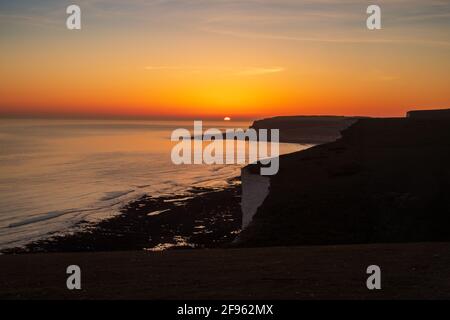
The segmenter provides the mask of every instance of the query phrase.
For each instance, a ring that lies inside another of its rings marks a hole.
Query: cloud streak
[[[221,73],[226,75],[243,76],[259,76],[278,73],[285,71],[286,69],[283,67],[275,66],[277,67],[255,67],[233,68],[220,67],[198,66],[187,66],[171,65],[157,66],[153,65],[144,67],[144,70],[149,71],[166,71],[189,72],[195,73],[206,72],[216,72]]]
[[[250,68],[237,72],[236,75],[241,76],[257,76],[270,74],[279,73],[285,71],[285,68],[281,67],[273,67],[271,68]]]
[[[209,28],[204,28],[203,31],[216,34],[242,38],[274,40],[294,41],[305,42],[339,43],[356,44],[393,44],[397,43],[402,44],[416,44],[423,45],[446,46],[450,46],[450,41],[422,39],[392,38],[379,38],[371,37],[349,38],[335,37],[335,38],[296,36],[285,35],[281,34],[272,34],[252,32],[241,32],[230,30],[224,30]]]

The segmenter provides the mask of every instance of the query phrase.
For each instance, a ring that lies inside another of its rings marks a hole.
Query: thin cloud
[[[160,66],[148,66],[144,67],[145,70],[150,71],[167,71],[193,72],[198,73],[203,71],[210,72],[218,72],[229,75],[242,76],[257,76],[277,73],[285,71],[285,67],[256,67],[234,68],[219,67],[199,66],[188,66],[166,65]]]
[[[237,32],[233,31],[223,30],[208,28],[203,28],[203,31],[211,33],[235,37],[244,38],[291,41],[312,42],[335,43],[364,43],[368,44],[373,43],[373,44],[382,43],[389,43],[396,44],[394,43],[415,44],[431,45],[442,46],[450,46],[450,42],[446,41],[431,40],[415,39],[388,39],[350,38],[326,38],[304,37],[289,36],[273,34],[268,34],[253,32]]]
[[[281,67],[274,67],[272,68],[251,68],[237,72],[236,75],[241,76],[254,76],[270,74],[276,73],[283,72],[285,69]]]
[[[178,70],[197,71],[203,69],[205,69],[205,67],[201,67],[185,66],[147,66],[143,69],[151,71],[154,70]]]

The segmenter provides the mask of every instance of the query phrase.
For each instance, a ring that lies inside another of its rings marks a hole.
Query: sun
[[[229,117],[224,117],[224,121],[229,121],[232,119]]]

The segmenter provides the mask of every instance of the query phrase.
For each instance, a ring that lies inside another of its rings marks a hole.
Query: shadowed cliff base
[[[271,178],[270,193],[258,210],[250,226],[240,234],[241,246],[305,245],[427,241],[450,241],[450,130],[450,119],[436,119],[395,118],[391,119],[361,119],[343,132],[343,137],[337,141],[317,146],[310,149],[281,157],[279,173]]]

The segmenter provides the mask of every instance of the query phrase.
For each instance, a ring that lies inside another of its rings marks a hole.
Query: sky
[[[182,117],[209,118],[229,116],[236,118],[258,118],[277,115],[326,114],[384,116],[402,116],[407,110],[450,107],[449,75],[450,71],[450,0],[396,0],[384,1],[338,0],[111,0],[16,0],[0,0],[0,116],[71,116]],[[382,14],[382,29],[369,31],[366,27],[366,7],[371,4],[379,4]],[[81,9],[82,30],[66,29],[66,6],[77,3]]]

